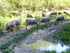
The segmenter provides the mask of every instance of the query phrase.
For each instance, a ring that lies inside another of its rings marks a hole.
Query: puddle
[[[51,51],[56,51],[56,53],[59,53],[64,52],[70,48],[70,47],[65,45],[61,45],[61,43],[59,43],[57,44],[45,41],[37,41],[31,44],[30,43],[26,44],[25,45],[26,48],[37,49],[38,50]]]

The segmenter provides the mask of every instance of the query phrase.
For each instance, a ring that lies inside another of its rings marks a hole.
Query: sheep
[[[57,15],[57,12],[51,12],[50,15]]]
[[[28,24],[29,25],[34,25],[35,23],[38,27],[39,26],[35,18],[27,18],[26,21],[26,31],[27,29]]]
[[[33,17],[37,18],[40,16],[36,15]]]
[[[16,19],[15,19],[7,23],[5,29],[8,33],[10,29],[11,30],[12,30],[21,24],[21,20],[22,19],[18,18]]]
[[[16,28],[20,26],[18,25],[21,25],[21,19],[19,18],[12,20],[15,22]]]
[[[30,14],[27,14],[27,18],[32,18],[34,17]]]
[[[60,15],[56,17],[55,22],[55,26],[56,24],[56,22],[63,21],[64,20],[64,16],[62,15]]]
[[[60,21],[64,20],[64,16],[62,15],[56,17],[56,21]]]
[[[21,19],[19,18],[12,20],[16,22],[15,23],[16,26],[21,25]]]
[[[49,22],[50,21],[50,17],[48,16],[44,17],[43,17],[40,19],[39,26],[40,24],[41,23]]]
[[[20,15],[22,11],[21,10],[17,12],[11,12],[11,14],[15,16],[20,16],[18,15],[22,16]]]
[[[21,14],[17,12],[11,12],[11,14],[13,14],[15,16],[17,16]]]
[[[58,15],[62,14],[62,12],[57,12]]]
[[[48,12],[50,10],[46,9],[43,9],[43,12]]]
[[[64,14],[68,14],[69,16],[70,12],[70,11],[64,11]]]
[[[11,21],[7,23],[5,29],[8,33],[10,29],[12,31],[16,26],[15,27],[15,22],[13,21]]]
[[[47,16],[43,13],[42,12],[42,17],[46,17]]]

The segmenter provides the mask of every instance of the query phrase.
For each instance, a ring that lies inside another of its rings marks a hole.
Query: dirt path
[[[6,43],[12,40],[14,36],[14,35],[25,32],[26,30],[24,28],[20,28],[20,29],[13,32],[8,33],[1,37],[0,38],[0,46],[1,46]]]
[[[24,53],[22,52],[27,53],[43,53],[43,51],[31,49],[30,48],[26,48],[24,45],[28,43],[33,43],[38,40],[43,40],[55,43],[61,42],[59,41],[58,40],[53,38],[52,36],[53,34],[58,32],[58,31],[62,30],[62,26],[64,25],[58,24],[57,26],[51,25],[51,27],[43,29],[44,30],[39,30],[29,35],[28,35],[26,39],[21,41],[21,43],[17,45],[18,46],[13,49],[14,53],[21,53],[19,52]]]

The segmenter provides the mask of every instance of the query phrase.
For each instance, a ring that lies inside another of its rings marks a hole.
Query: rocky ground
[[[6,43],[12,40],[14,36],[14,35],[25,32],[26,30],[23,28],[18,29],[20,30],[15,30],[15,31],[8,33],[4,33],[6,34],[1,37],[0,38],[0,46],[1,46]]]

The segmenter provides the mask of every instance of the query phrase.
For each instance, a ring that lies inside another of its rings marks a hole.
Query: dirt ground
[[[15,35],[21,33],[25,32],[27,30],[23,28],[18,29],[20,30],[15,30],[15,31],[8,33],[4,33],[6,34],[1,37],[0,38],[0,46],[1,46],[6,43],[12,40]]]

